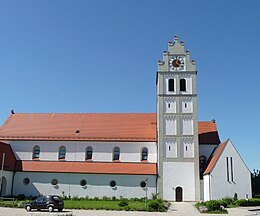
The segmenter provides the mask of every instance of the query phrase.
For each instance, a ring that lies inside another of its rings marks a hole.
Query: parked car
[[[41,209],[46,209],[50,212],[51,212],[55,209],[58,209],[58,211],[62,211],[64,207],[64,203],[60,197],[56,195],[47,195],[45,196],[40,196],[36,199],[33,201],[29,202],[25,204],[25,208],[27,211],[31,211],[32,209],[43,210]]]

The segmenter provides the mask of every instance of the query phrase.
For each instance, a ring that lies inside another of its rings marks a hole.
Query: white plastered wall
[[[184,135],[193,135],[194,131],[193,133],[193,120],[191,116],[185,116],[181,117],[181,124],[180,122],[181,128],[181,134]]]
[[[205,194],[205,200],[208,196],[210,199],[220,199],[226,197],[233,197],[236,192],[239,199],[244,199],[247,193],[249,198],[252,197],[251,186],[251,174],[244,162],[230,141],[228,143],[225,147],[220,157],[208,178],[209,178],[210,191],[209,195],[206,194],[206,190],[204,188]],[[232,157],[233,167],[233,182],[231,175],[231,168],[230,157]],[[227,156],[229,159],[229,163],[228,167],[229,171],[229,182],[227,175],[227,165],[226,160]]]
[[[165,147],[165,154],[166,158],[176,158],[177,156],[177,143],[176,139],[165,139],[164,141],[165,145],[164,143]]]
[[[11,195],[12,183],[13,176],[13,172],[12,171],[8,171],[4,170],[3,173],[3,177],[4,177],[6,182],[5,183],[7,184],[1,184],[3,185],[1,186],[6,188],[2,188],[2,196]]]
[[[181,156],[184,157],[193,158],[194,156],[194,140],[191,138],[184,138],[182,139],[181,140],[181,145],[182,147],[181,152]]]
[[[165,135],[176,135],[177,126],[176,125],[176,117],[174,116],[166,116],[165,119]]]
[[[166,98],[164,102],[164,107],[165,113],[176,113],[176,100],[173,98]]]
[[[163,199],[173,201],[175,201],[175,189],[178,187],[182,187],[183,191],[183,200],[186,201],[194,201],[195,199],[195,184],[194,175],[195,177],[194,168],[194,163],[190,162],[163,162]]]
[[[184,95],[187,94],[192,94],[192,79],[191,75],[187,75],[181,74],[180,75],[179,79],[185,79],[186,81],[186,91],[180,91],[180,94]]]
[[[117,146],[120,148],[120,162],[141,162],[141,152],[144,147],[148,148],[148,162],[155,163],[157,162],[157,149],[156,142],[98,142],[76,141],[17,141],[9,142],[12,147],[15,155],[18,160],[32,160],[32,151],[34,146],[38,145],[40,148],[40,160],[54,161],[58,161],[58,152],[60,146],[66,146],[66,161],[85,161],[85,151],[88,146],[92,146],[93,150],[93,161],[108,162],[112,162],[112,156],[113,148]]]
[[[192,113],[193,111],[193,107],[192,98],[180,98],[180,109],[181,113]]]
[[[15,174],[14,187],[14,195],[23,194],[27,196],[33,195],[34,196],[41,194],[53,194],[62,195],[64,192],[64,195],[74,197],[72,196],[83,197],[101,197],[105,196],[110,197],[114,196],[118,198],[122,196],[126,198],[131,198],[135,197],[140,198],[145,197],[146,192],[145,189],[140,187],[140,182],[148,179],[148,190],[147,192],[149,197],[156,193],[156,176],[150,175],[115,175],[93,174],[57,173],[49,173],[27,172],[18,172]],[[111,188],[109,184],[112,180],[116,181],[117,185],[115,188]],[[58,184],[55,186],[51,185],[51,180],[55,178],[58,180]],[[80,186],[80,181],[84,179],[87,181],[87,186]],[[25,178],[29,178],[31,182],[27,185],[24,185],[23,180]]]

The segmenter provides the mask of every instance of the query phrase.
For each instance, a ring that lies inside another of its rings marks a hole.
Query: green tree
[[[260,172],[259,170],[255,170],[255,168],[251,174],[252,190],[252,196],[255,197],[260,197]]]

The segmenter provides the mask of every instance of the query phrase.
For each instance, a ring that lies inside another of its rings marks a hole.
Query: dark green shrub
[[[152,194],[152,199],[155,200],[158,198],[158,193],[154,193],[156,194]]]
[[[80,200],[80,198],[76,196],[73,196],[71,199],[71,200],[78,201]]]
[[[226,197],[221,200],[224,201],[229,205],[233,203],[233,199],[230,197]]]
[[[112,199],[106,196],[103,196],[102,199],[104,201],[110,201]]]
[[[160,199],[151,199],[153,200],[149,200],[148,203],[148,211],[165,211],[164,204],[162,200]]]
[[[238,206],[260,206],[260,199],[254,198],[250,199],[247,200],[245,199],[238,200],[234,203]]]
[[[214,211],[222,209],[221,208],[221,204],[219,200],[212,200],[205,202],[205,205],[208,209],[208,211]]]
[[[98,201],[99,199],[100,201],[99,197],[94,197],[92,200]]]
[[[128,205],[124,207],[125,212],[126,211],[130,211],[131,209],[132,208]]]
[[[115,196],[112,196],[111,200],[114,201],[116,201],[117,200]]]
[[[230,204],[225,200],[224,199],[217,201],[221,204],[219,205],[225,207],[223,208],[228,208],[226,207]]]
[[[238,200],[238,196],[237,193],[234,193],[234,198],[233,199],[234,201]]]
[[[23,194],[19,194],[17,197],[18,200],[25,200],[26,198],[27,197]]]
[[[119,203],[117,204],[121,207],[129,206],[128,205],[129,203],[127,199],[123,198],[121,198]]]

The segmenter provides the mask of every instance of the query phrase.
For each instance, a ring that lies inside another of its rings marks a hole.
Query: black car
[[[64,203],[59,196],[55,195],[48,195],[44,196],[40,196],[35,200],[28,203],[26,203],[25,208],[27,211],[31,211],[33,209],[41,210],[42,209],[48,209],[49,212],[51,212],[55,209],[58,209],[58,211],[62,211],[64,207]]]

